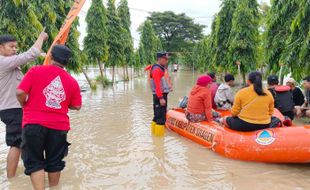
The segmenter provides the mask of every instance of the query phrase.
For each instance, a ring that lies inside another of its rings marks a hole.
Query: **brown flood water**
[[[151,136],[149,126],[152,116],[152,109],[151,94],[148,88],[146,79],[142,77],[128,83],[119,83],[112,88],[103,90],[99,89],[95,92],[88,91],[83,93],[84,108],[79,112],[71,112],[71,130],[68,138],[71,143],[69,154],[66,160],[66,167],[62,174],[60,186],[52,189],[74,190],[79,189],[108,189],[112,190],[133,189],[174,189],[178,190],[187,189],[230,190],[234,189],[249,190],[295,190],[310,189],[310,165],[283,165],[246,162],[227,159],[195,143],[167,130],[166,136],[162,138],[155,138]],[[11,181],[6,181],[5,172],[6,156],[8,149],[5,144],[5,131],[4,126],[1,122],[0,127],[0,189],[21,190],[31,189],[31,183],[29,178],[23,174],[23,165],[20,161],[16,178]],[[188,93],[196,77],[190,72],[171,73],[174,84],[174,90],[169,97],[169,107],[177,105],[179,98]]]

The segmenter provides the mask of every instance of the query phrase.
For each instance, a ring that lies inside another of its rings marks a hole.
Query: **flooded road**
[[[168,130],[164,138],[156,138],[151,136],[149,127],[152,116],[152,103],[151,94],[146,79],[142,77],[128,83],[119,83],[113,87],[103,90],[99,86],[96,92],[87,91],[83,93],[83,109],[79,112],[71,112],[71,130],[68,138],[71,143],[69,154],[66,160],[66,167],[62,175],[60,185],[56,189],[70,190],[83,189],[95,190],[100,189],[120,190],[125,189],[174,189],[178,190],[187,189],[228,190],[236,189],[267,190],[301,190],[310,188],[310,165],[282,165],[257,163],[237,161],[224,158],[205,148]],[[22,161],[19,165],[17,177],[9,182],[5,178],[5,169],[7,149],[4,141],[5,131],[4,125],[0,123],[0,189],[21,190],[31,189],[30,178],[24,175]],[[196,78],[191,72],[171,73],[174,86],[174,90],[169,97],[169,107],[176,105],[180,98],[189,92]]]

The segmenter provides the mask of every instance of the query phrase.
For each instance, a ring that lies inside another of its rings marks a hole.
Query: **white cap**
[[[290,83],[295,84],[295,80],[292,78],[288,78],[286,82]]]

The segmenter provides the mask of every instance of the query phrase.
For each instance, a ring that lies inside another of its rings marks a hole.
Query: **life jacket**
[[[289,87],[287,86],[277,86],[273,88],[271,88],[269,89],[273,96],[275,101],[275,108],[280,109],[278,110],[282,113],[290,111],[293,111],[294,107],[293,95],[292,94]]]
[[[152,71],[156,68],[160,68],[164,73],[163,77],[161,79],[161,87],[162,93],[168,93],[170,92],[172,88],[172,84],[171,79],[169,74],[168,69],[167,69],[163,67],[158,64],[155,64],[151,65],[147,65],[144,70],[148,72],[148,78],[149,84],[151,88],[153,94],[156,94],[155,90],[156,88],[154,81],[152,78]]]

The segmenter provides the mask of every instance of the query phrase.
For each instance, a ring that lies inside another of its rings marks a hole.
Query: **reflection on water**
[[[283,165],[243,162],[226,159],[174,133],[168,131],[165,138],[156,138],[151,136],[149,126],[152,115],[152,105],[150,91],[144,78],[140,78],[128,83],[119,83],[112,88],[103,90],[99,89],[95,92],[87,92],[83,93],[84,108],[79,112],[70,112],[72,129],[69,134],[69,140],[72,144],[70,148],[69,156],[66,158],[67,164],[62,176],[60,185],[56,189],[109,189],[113,190],[128,189],[217,189],[249,189],[253,190],[270,189],[308,189],[310,185],[310,171],[308,165]],[[5,162],[7,150],[4,140],[5,133],[3,124],[1,122],[0,131],[0,189],[24,190],[31,189],[31,184],[29,178],[23,174],[23,166],[21,162],[18,169],[18,177],[9,182],[5,179]],[[169,97],[170,108],[177,104],[179,98],[187,94],[190,90],[196,77],[192,73],[184,72],[182,73],[173,73],[174,91]]]

